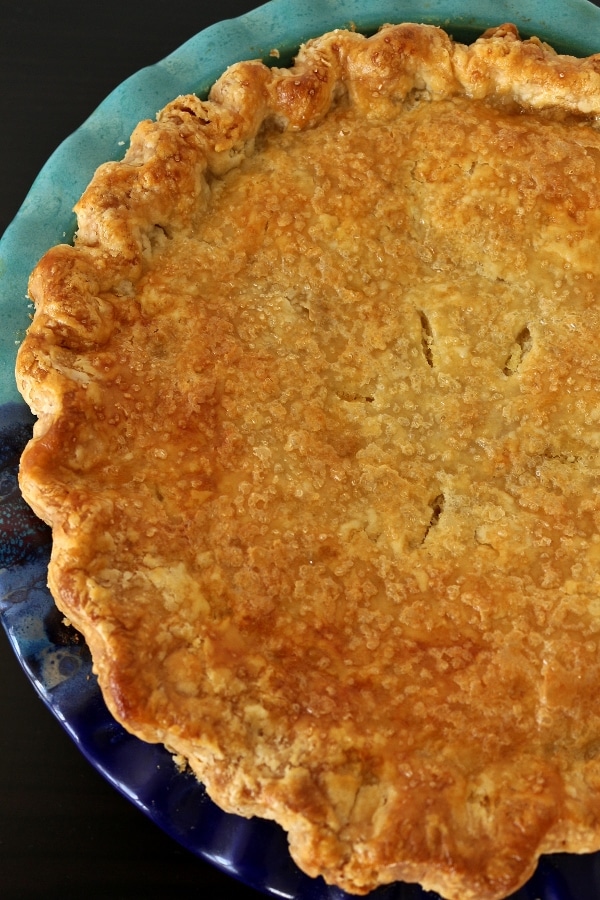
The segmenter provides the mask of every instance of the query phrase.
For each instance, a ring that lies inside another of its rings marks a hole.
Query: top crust
[[[289,71],[244,61],[227,70],[205,101],[185,95],[136,128],[123,161],[102,165],[78,204],[76,245],[50,249],[30,277],[36,315],[17,357],[17,383],[39,421],[20,464],[23,495],[54,531],[49,581],[56,602],[87,639],[110,711],[132,732],[183,755],[221,807],[275,819],[288,830],[292,855],[303,869],[358,895],[397,879],[416,881],[450,899],[496,900],[513,892],[532,873],[540,853],[600,849],[600,586],[598,393],[600,148],[600,59],[560,56],[537,39],[521,41],[512,24],[493,29],[467,48],[430,25],[385,25],[373,38],[339,30],[306,43]]]

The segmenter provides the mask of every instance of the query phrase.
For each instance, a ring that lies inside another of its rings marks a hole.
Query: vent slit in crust
[[[433,340],[433,334],[429,320],[425,313],[421,310],[419,310],[419,317],[421,325],[421,345],[424,357],[429,367],[433,368],[433,354],[432,350]]]
[[[431,513],[431,517],[425,532],[422,543],[424,544],[430,535],[431,531],[438,525],[445,506],[445,497],[443,493],[439,493],[430,503]]]
[[[532,348],[532,337],[528,326],[524,326],[515,338],[515,345],[510,355],[507,360],[503,370],[505,375],[513,375],[519,370],[526,356]]]

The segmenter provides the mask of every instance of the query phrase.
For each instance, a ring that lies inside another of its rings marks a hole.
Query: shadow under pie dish
[[[511,25],[492,30],[470,47],[454,43],[437,27],[389,26],[371,38],[341,30],[306,44],[291,71],[249,62],[230,68],[205,100],[180,97],[135,132],[124,162],[102,166],[79,203],[75,247],[59,246],[43,257],[30,281],[37,314],[17,359],[19,384],[39,423],[21,464],[22,493],[54,530],[50,582],[57,604],[88,640],[106,701],[116,718],[144,740],[163,742],[187,761],[224,809],[276,819],[289,833],[292,855],[303,869],[358,894],[397,879],[416,881],[449,897],[504,897],[529,877],[540,852],[598,849],[598,659],[596,358],[598,266],[596,259],[600,84],[596,61],[559,57],[537,40],[521,42]]]

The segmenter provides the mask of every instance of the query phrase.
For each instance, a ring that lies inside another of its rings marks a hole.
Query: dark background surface
[[[103,780],[87,762],[37,696],[19,666],[0,627],[0,900],[29,900],[33,898],[110,898],[116,900],[145,897],[257,900],[262,895],[238,883],[184,851]],[[60,5],[48,0],[2,2],[0,6],[0,235],[12,220],[36,175],[56,146],[82,123],[111,90],[132,73],[163,58],[190,37],[217,20],[241,14],[258,5],[250,0],[223,0],[217,5],[177,0],[152,3],[124,0]]]

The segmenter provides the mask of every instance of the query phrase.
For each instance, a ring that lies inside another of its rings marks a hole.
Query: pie
[[[23,496],[54,531],[49,583],[57,605],[88,641],[105,701],[125,729],[182,757],[225,811],[274,819],[287,829],[292,856],[304,871],[358,895],[395,880],[415,881],[451,900],[499,900],[527,881],[541,853],[600,849],[600,57],[563,57],[534,37],[523,41],[510,23],[492,29],[468,47],[434,26],[387,25],[371,37],[341,29],[307,42],[290,69],[245,61],[226,70],[207,98],[181,96],[135,130],[123,161],[101,165],[77,206],[76,241],[50,249],[30,277],[35,316],[17,357],[17,382],[38,420],[20,467]]]

